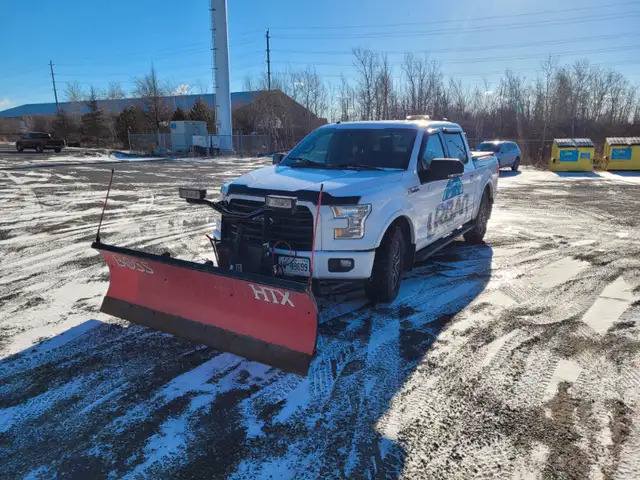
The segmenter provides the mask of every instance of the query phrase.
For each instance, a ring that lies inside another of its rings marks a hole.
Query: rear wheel
[[[24,148],[20,146],[17,146],[16,148],[18,152],[23,152]]]
[[[56,148],[54,149],[55,153],[60,153],[61,151],[61,149],[60,148]]]
[[[42,146],[36,146],[36,152],[41,153],[43,153],[44,149]]]
[[[485,189],[481,202],[476,219],[474,223],[474,227],[463,235],[466,242],[473,244],[478,244],[482,242],[487,230],[487,225],[490,215],[492,207],[489,192]]]
[[[406,256],[406,242],[402,230],[398,227],[392,227],[386,232],[381,244],[376,251],[374,263],[371,276],[367,282],[365,288],[367,297],[374,303],[380,302],[385,303],[393,301],[397,296],[404,269],[404,264]]]
[[[514,161],[511,167],[512,171],[516,172],[517,171],[518,171],[520,161],[520,157],[517,157]]]

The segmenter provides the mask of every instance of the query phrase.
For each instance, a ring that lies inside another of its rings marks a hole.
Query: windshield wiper
[[[334,168],[348,169],[363,170],[380,170],[382,171],[386,169],[379,167],[366,164],[362,164],[358,163],[359,164],[338,164],[331,166]]]
[[[321,162],[314,161],[300,157],[287,158],[292,162],[285,164],[285,166],[294,167],[299,167],[322,168],[327,168],[325,164]]]

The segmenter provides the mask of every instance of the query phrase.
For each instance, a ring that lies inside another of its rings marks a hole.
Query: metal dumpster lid
[[[636,145],[640,145],[640,137],[607,137],[605,142],[611,145],[623,145],[627,146]]]
[[[594,145],[591,139],[587,138],[555,138],[554,141],[558,147],[593,147]]]

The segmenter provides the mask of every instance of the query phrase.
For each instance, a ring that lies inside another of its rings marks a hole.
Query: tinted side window
[[[457,158],[465,164],[468,160],[467,151],[462,137],[460,133],[444,133],[444,137],[450,157],[453,158]]]
[[[435,158],[445,158],[446,156],[439,135],[433,134],[428,136],[421,155],[420,160],[420,166],[422,170],[427,170],[431,162]]]

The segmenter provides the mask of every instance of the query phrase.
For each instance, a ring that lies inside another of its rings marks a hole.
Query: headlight
[[[331,208],[335,219],[347,219],[347,226],[343,228],[334,228],[334,239],[359,239],[363,238],[365,231],[365,221],[371,210],[371,206],[369,203],[364,205],[342,206],[332,206]]]

